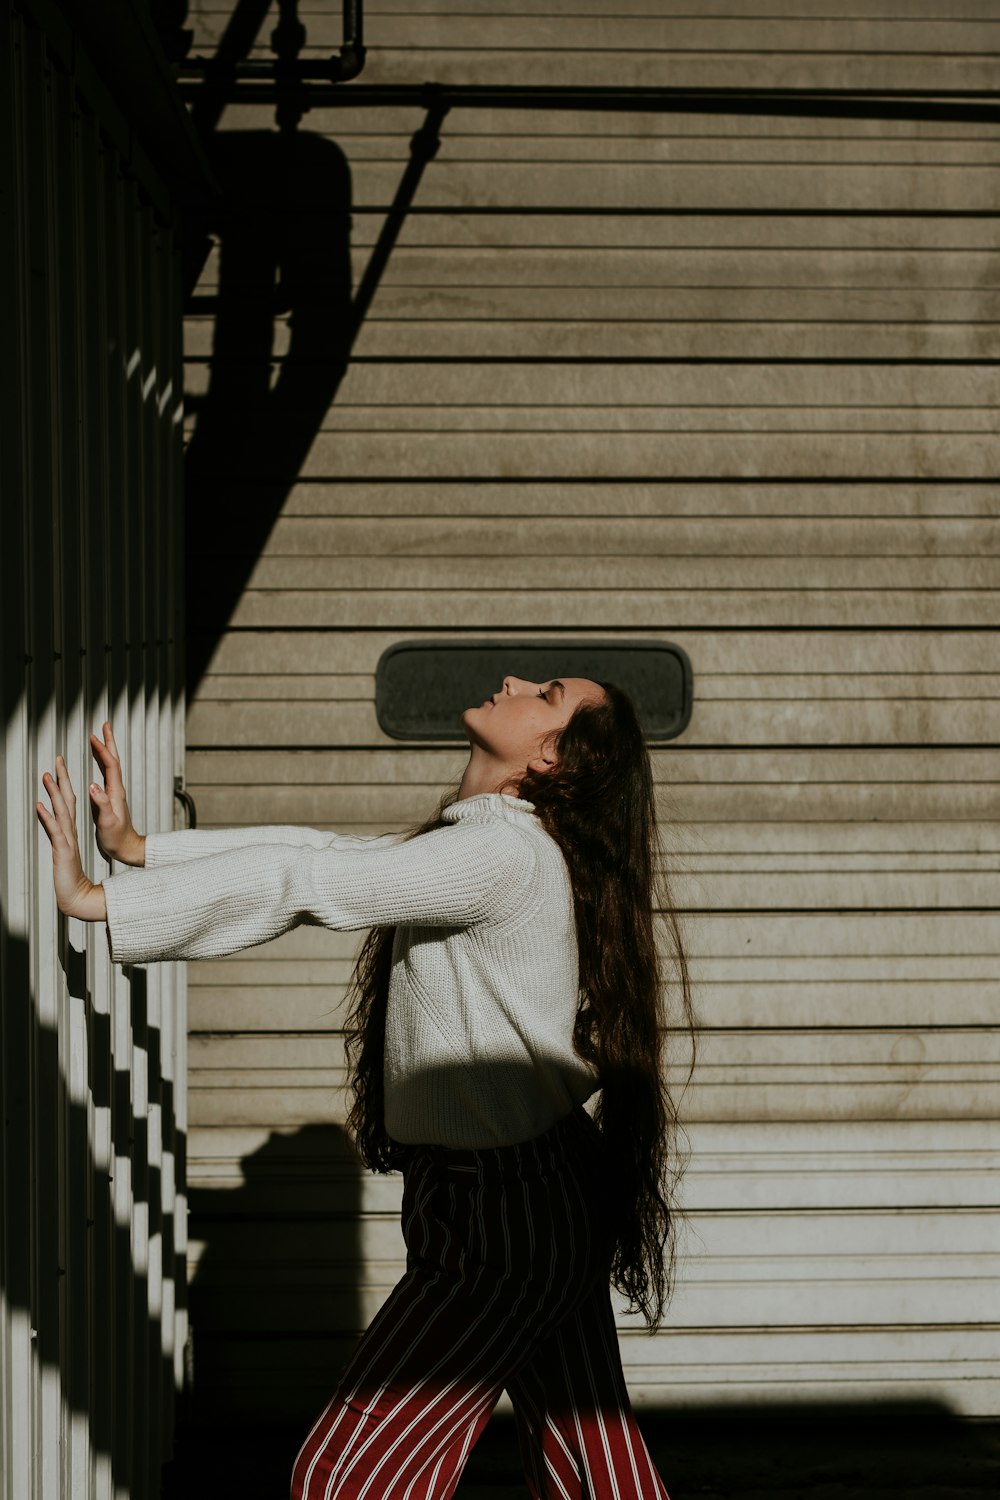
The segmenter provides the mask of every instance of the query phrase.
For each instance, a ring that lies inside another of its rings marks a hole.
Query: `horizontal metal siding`
[[[48,805],[40,777],[64,753],[77,792],[77,825],[85,869],[97,881],[110,872],[95,850],[86,788],[95,770],[87,736],[112,719],[137,823],[173,827],[173,774],[183,766],[184,711],[179,607],[181,587],[179,261],[174,227],[158,221],[104,130],[100,104],[86,95],[43,28],[11,12],[1,24],[9,95],[6,199],[18,212],[3,222],[4,279],[13,294],[14,321],[3,341],[7,393],[2,435],[5,544],[2,550],[3,652],[0,661],[4,705],[2,887],[3,1221],[0,1475],[8,1499],[158,1497],[161,1461],[171,1448],[175,1397],[184,1372],[186,1234],[182,1139],[185,1123],[186,975],[182,965],[126,970],[111,966],[104,929],[59,918],[53,899],[50,846],[32,811],[36,798]]]
[[[699,1065],[680,1108],[691,1134],[678,1288],[663,1334],[649,1342],[620,1320],[632,1393],[643,1404],[840,1398],[934,1400],[967,1414],[997,1411],[996,1222],[987,1176],[995,1165],[997,889],[997,378],[997,123],[792,115],[515,109],[502,102],[450,111],[329,406],[296,470],[281,475],[282,506],[237,444],[198,462],[222,521],[205,514],[191,597],[241,581],[188,717],[189,779],[206,826],[275,822],[374,832],[418,821],[463,765],[456,750],[394,745],[376,727],[373,682],[380,651],[402,638],[483,633],[665,637],[686,649],[696,674],[692,725],[653,759],[674,889],[688,939],[702,1027]],[[328,1393],[331,1374],[401,1269],[397,1182],[359,1176],[345,1141],[341,1016],[356,938],[301,928],[261,950],[191,967],[192,1259],[200,1387],[208,1404],[308,1418]],[[698,6],[581,0],[469,10],[428,3],[367,5],[365,83],[922,89],[996,88],[1000,24],[993,4],[858,3],[848,15],[809,0]],[[189,432],[210,435],[227,373],[260,365],[261,327],[273,319],[270,383],[245,384],[239,418],[259,429],[282,420],[275,389],[295,350],[295,320],[349,313],[332,273],[275,306],[273,288],[213,251],[185,321]],[[349,168],[351,285],[358,287],[405,169],[422,108],[352,103],[311,108],[302,127],[342,152]],[[302,267],[328,202],[303,179],[283,202],[286,255]],[[340,41],[335,16],[308,14],[306,55],[321,56]],[[269,108],[231,104],[221,134],[270,128]],[[195,49],[209,52],[232,6],[202,9]],[[252,555],[230,523],[234,512],[264,545]],[[246,200],[263,225],[275,205]]]

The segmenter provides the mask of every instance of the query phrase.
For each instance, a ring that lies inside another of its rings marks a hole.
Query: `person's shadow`
[[[359,1288],[363,1256],[359,1232],[363,1172],[346,1132],[334,1125],[313,1124],[285,1133],[274,1130],[260,1148],[241,1160],[242,1183],[234,1188],[225,1178],[233,1164],[220,1149],[220,1185],[189,1187],[192,1256],[197,1262],[188,1290],[191,1319],[191,1407],[167,1494],[194,1500],[203,1494],[233,1493],[249,1498],[286,1494],[295,1454],[331,1394],[337,1378],[371,1312],[362,1306]],[[212,1172],[208,1159],[198,1169],[203,1184]]]

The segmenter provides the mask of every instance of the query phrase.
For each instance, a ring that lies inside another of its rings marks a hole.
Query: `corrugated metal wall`
[[[85,869],[97,881],[110,872],[95,848],[86,788],[96,771],[87,736],[111,718],[137,827],[174,827],[174,780],[184,765],[181,539],[181,367],[179,254],[164,191],[59,11],[49,8],[45,27],[5,6],[0,17],[2,120],[3,388],[0,424],[3,750],[2,929],[2,1252],[0,1256],[0,1470],[4,1500],[103,1500],[159,1496],[161,1459],[169,1450],[186,1333],[184,1151],[186,1124],[186,972],[179,964],[127,969],[110,965],[105,928],[60,918],[53,895],[50,845],[34,813],[43,773],[64,753],[77,792],[78,828]]]
[[[799,114],[469,107],[449,111],[338,388],[349,310],[337,268],[348,250],[357,289],[405,172],[421,106],[367,104],[347,87],[341,106],[312,108],[288,160],[341,160],[336,201],[305,172],[251,176],[251,134],[273,128],[270,106],[232,105],[222,114],[216,159],[230,169],[232,218],[205,268],[185,331],[200,518],[211,531],[189,629],[214,630],[210,593],[230,590],[236,605],[198,686],[188,723],[189,776],[205,826],[282,822],[375,832],[421,818],[463,763],[455,748],[407,748],[383,738],[374,722],[373,669],[384,646],[406,637],[594,632],[677,641],[693,662],[696,705],[688,731],[654,756],[703,1020],[700,1063],[682,1110],[691,1132],[686,1255],[664,1333],[622,1333],[632,1392],[640,1403],[937,1401],[963,1414],[997,1411],[1000,1355],[996,1330],[997,1220],[987,1174],[997,1161],[998,741],[997,687],[998,122],[803,108]],[[351,1342],[401,1270],[397,1181],[357,1177],[343,1142],[341,999],[356,939],[305,927],[258,951],[191,967],[192,1256],[197,1396],[261,1414],[312,1414]],[[809,0],[457,5],[376,1],[365,8],[369,61],[361,83],[675,85],[966,91],[997,88],[1000,17],[994,4],[888,0],[836,8]],[[304,325],[333,317],[328,345],[309,354],[330,398],[299,460],[266,477],[212,434],[277,432],[297,414],[288,370]],[[196,51],[212,51],[233,6],[205,0],[191,9]],[[306,13],[308,56],[328,53],[340,38],[335,11]],[[242,224],[278,246],[262,265],[232,250]],[[283,257],[300,271],[287,285],[273,270]],[[273,10],[254,51],[266,56]]]

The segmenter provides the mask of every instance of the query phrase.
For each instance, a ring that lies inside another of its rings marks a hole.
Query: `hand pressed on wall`
[[[90,788],[91,810],[95,824],[95,835],[98,848],[104,858],[135,866],[143,866],[145,862],[145,837],[135,831],[128,806],[119,753],[110,721],[105,721],[102,726],[103,739],[96,734],[90,734],[91,750],[104,776],[104,790],[93,783]]]
[[[35,804],[37,816],[50,842],[52,849],[54,887],[58,911],[82,921],[98,922],[106,920],[107,912],[103,887],[90,881],[83,870],[76,829],[76,798],[64,759],[60,754],[56,759],[56,776],[46,771],[41,777],[52,804],[51,811],[40,801]]]

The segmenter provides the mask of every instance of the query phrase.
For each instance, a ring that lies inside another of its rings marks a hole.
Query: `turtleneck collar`
[[[492,792],[478,794],[455,802],[445,809],[441,816],[445,821],[452,822],[484,815],[497,816],[507,821],[516,822],[535,813],[535,805],[531,802],[509,794]]]

